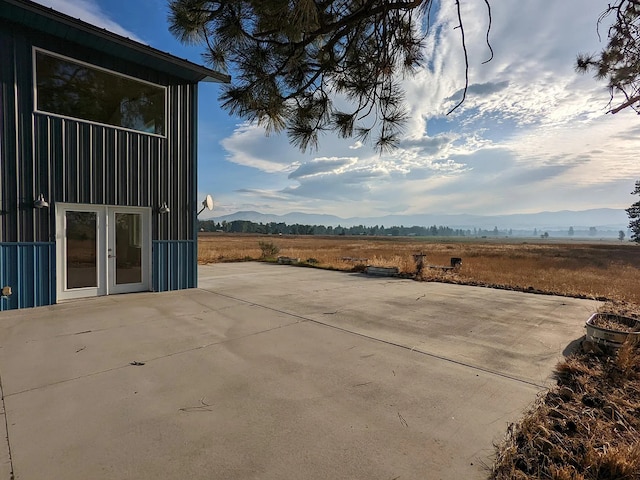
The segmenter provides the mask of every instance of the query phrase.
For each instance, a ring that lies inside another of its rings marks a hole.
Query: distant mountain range
[[[383,225],[387,228],[393,226],[447,226],[452,228],[471,229],[475,228],[492,229],[497,226],[501,230],[509,229],[518,230],[567,230],[572,227],[577,231],[594,227],[599,231],[615,231],[622,230],[626,232],[629,221],[625,210],[604,208],[579,211],[542,212],[529,214],[519,214],[488,216],[461,214],[450,215],[443,214],[390,215],[378,217],[358,217],[342,218],[331,215],[294,212],[283,215],[265,214],[253,211],[242,211],[231,214],[202,220],[215,220],[216,222],[242,220],[258,223],[278,223],[310,225],[339,226],[347,227],[360,225],[367,226]]]

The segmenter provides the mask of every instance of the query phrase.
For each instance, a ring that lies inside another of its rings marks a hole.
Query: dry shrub
[[[276,256],[280,252],[280,248],[272,242],[268,241],[259,241],[258,244],[261,251],[261,259],[270,259]]]
[[[637,437],[640,430],[640,348],[632,343],[627,343],[618,350],[593,348],[578,353],[558,365],[556,372],[558,385],[539,397],[536,403],[520,422],[510,426],[503,443],[498,448],[490,479],[498,480],[520,478],[524,480],[543,479],[607,480],[640,479],[640,445]]]
[[[551,480],[584,480],[585,477],[579,473],[577,471],[574,466],[563,466],[559,467],[552,465],[549,470],[550,470]]]
[[[583,392],[590,379],[601,373],[601,365],[597,362],[589,362],[582,358],[571,356],[557,364],[554,374],[558,384],[569,388],[576,392]]]
[[[591,463],[591,470],[595,473],[591,478],[606,480],[611,479],[621,480],[624,479],[635,479],[640,478],[640,445],[636,443],[635,445],[626,445],[614,446],[604,445],[599,449],[590,449],[586,457],[587,461]]]
[[[624,377],[628,379],[635,379],[640,373],[640,357],[638,354],[638,348],[631,340],[621,346],[615,359],[616,366]]]
[[[421,272],[420,280],[427,281],[431,281],[453,283],[463,283],[459,274],[458,276],[458,270],[446,270],[439,268],[426,268]]]
[[[640,304],[633,304],[625,301],[617,300],[611,300],[604,303],[598,307],[598,313],[610,313],[631,318],[636,318],[640,319]]]

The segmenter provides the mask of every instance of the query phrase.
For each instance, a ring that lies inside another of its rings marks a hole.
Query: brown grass
[[[534,406],[520,422],[510,426],[504,441],[498,448],[490,479],[495,480],[519,479],[526,480],[540,479],[569,480],[605,480],[640,479],[640,443],[638,439],[640,428],[640,349],[629,342],[618,350],[602,350],[591,343],[580,353],[568,358],[557,367],[556,374],[559,385],[540,397]]]
[[[592,325],[600,328],[625,333],[640,332],[640,325],[637,323],[620,316],[597,316],[592,320]]]
[[[270,236],[231,234],[202,234],[199,238],[199,263],[256,260],[261,258],[260,241],[272,242],[280,248],[280,255],[296,258],[317,260],[316,267],[343,270],[351,270],[363,263],[379,266],[396,266],[403,274],[414,274],[415,266],[412,255],[421,251],[427,254],[425,263],[432,265],[450,265],[450,257],[462,257],[463,265],[457,272],[444,274],[440,269],[425,269],[423,279],[533,291],[581,297],[604,299],[640,304],[640,290],[637,286],[640,275],[640,247],[630,243],[557,243],[545,242],[531,243],[519,241],[456,240],[448,241],[393,237],[364,237]]]

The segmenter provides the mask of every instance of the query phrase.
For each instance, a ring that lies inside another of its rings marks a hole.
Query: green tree
[[[596,80],[606,80],[612,103],[616,105],[608,111],[614,114],[629,107],[640,114],[640,0],[615,0],[609,4],[598,20],[598,27],[608,16],[613,16],[614,20],[613,24],[608,30],[608,44],[599,54],[579,54],[576,63],[576,70],[581,73],[594,72]]]
[[[413,73],[424,64],[423,43],[431,9],[437,0],[169,0],[170,30],[181,42],[204,45],[206,63],[221,71],[233,73],[233,81],[221,95],[222,106],[232,114],[265,125],[267,132],[287,130],[291,143],[302,149],[317,146],[319,132],[333,130],[343,137],[354,137],[364,140],[371,138],[379,149],[391,148],[397,144],[407,111],[403,103],[402,75]],[[466,63],[465,86],[462,97],[454,109],[465,99],[468,83],[468,64],[460,2],[456,0],[462,49]],[[333,104],[336,94],[348,100],[350,106],[342,111]],[[489,0],[484,0],[487,6],[490,29],[491,15]]]
[[[573,226],[570,226],[568,231],[568,235],[571,236],[575,235],[574,234],[574,230]]]
[[[625,237],[625,232],[621,230],[620,230],[618,234],[618,239],[621,241],[623,241]]]
[[[640,201],[636,201],[630,208],[626,209],[626,211],[630,220],[629,227],[630,231],[632,232],[631,236],[631,240],[635,242],[640,243]],[[640,181],[636,181],[635,185],[635,189],[632,193],[632,195],[640,195]]]

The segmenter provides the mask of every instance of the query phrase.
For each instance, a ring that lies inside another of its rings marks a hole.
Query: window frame
[[[32,46],[32,63],[33,93],[34,103],[33,107],[34,113],[47,115],[70,120],[79,121],[90,124],[122,130],[130,132],[162,138],[167,138],[168,124],[168,87],[106,68],[65,55],[49,51],[40,47]],[[38,109],[38,98],[37,67],[36,56],[38,52],[100,71],[127,79],[152,86],[162,89],[164,98],[163,112],[164,114],[163,134],[154,133],[116,125],[66,115]]]

